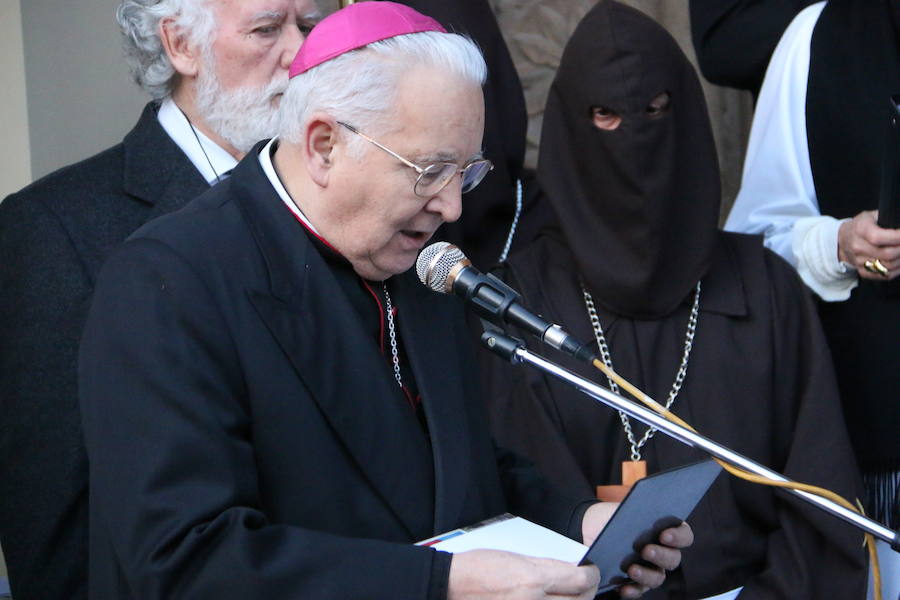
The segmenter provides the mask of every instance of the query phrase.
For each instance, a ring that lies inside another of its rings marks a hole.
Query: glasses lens
[[[475,188],[484,178],[493,167],[492,163],[488,160],[479,160],[468,165],[463,172],[461,193],[466,193]]]
[[[438,193],[447,184],[457,171],[456,165],[452,163],[435,163],[427,166],[419,176],[416,182],[414,190],[417,195],[424,197],[428,197]]]

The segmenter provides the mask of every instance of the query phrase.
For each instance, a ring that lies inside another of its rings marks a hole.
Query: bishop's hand
[[[493,550],[471,550],[453,555],[449,577],[448,600],[540,600],[560,598],[590,600],[595,597],[600,577],[596,566],[578,566],[557,560],[530,557],[513,553]]]

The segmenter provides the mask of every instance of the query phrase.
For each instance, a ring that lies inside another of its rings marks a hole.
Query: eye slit
[[[299,31],[304,37],[308,36],[314,27],[315,23],[304,19],[302,20],[298,20],[297,25]]]
[[[664,91],[653,98],[647,106],[646,109],[646,113],[652,118],[659,118],[669,111],[671,101],[669,92]]]
[[[591,118],[594,126],[601,130],[610,131],[617,129],[620,125],[622,120],[620,115],[615,111],[604,106],[595,106],[591,108]]]

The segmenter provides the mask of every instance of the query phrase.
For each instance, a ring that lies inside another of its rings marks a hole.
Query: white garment
[[[272,153],[277,143],[277,137],[270,140],[261,150],[259,156],[259,162],[265,174],[283,202],[295,215],[299,219],[315,234],[319,235],[317,230],[293,200],[282,183],[274,167],[272,160]]]
[[[197,129],[192,127],[186,116],[171,98],[166,98],[161,104],[157,117],[161,126],[197,169],[210,185],[217,183],[223,174],[232,170],[239,162],[224,149],[210,139]]]
[[[793,264],[808,287],[826,301],[846,300],[859,281],[855,269],[839,261],[837,251],[837,234],[841,221],[820,214],[813,179],[807,142],[806,105],[810,57],[810,43],[815,25],[826,3],[819,2],[801,11],[785,31],[770,61],[756,107],[744,168],[741,188],[725,226],[725,230],[764,234],[765,245]]]

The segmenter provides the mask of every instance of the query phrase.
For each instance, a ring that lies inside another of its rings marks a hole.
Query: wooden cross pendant
[[[629,492],[634,483],[647,476],[646,461],[641,460],[639,461],[622,461],[622,485],[605,485],[596,487],[596,497],[603,502],[621,502]]]

